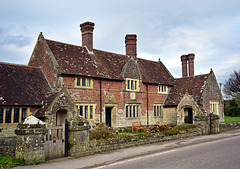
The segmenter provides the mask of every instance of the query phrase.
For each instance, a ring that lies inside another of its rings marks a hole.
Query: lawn
[[[235,117],[225,116],[225,123],[233,123],[240,122],[240,117]]]

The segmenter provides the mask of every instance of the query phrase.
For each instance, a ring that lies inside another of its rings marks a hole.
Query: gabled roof
[[[174,86],[171,88],[166,100],[165,101],[164,106],[177,106],[186,92],[187,91],[192,97],[196,102],[199,106],[201,102],[201,100],[200,100],[209,76],[211,74],[202,74],[204,75],[200,75],[192,77],[187,77],[176,79],[174,81]]]
[[[129,58],[128,56],[99,50],[94,49],[93,52],[94,54],[89,53],[85,47],[78,46],[54,41],[46,39],[47,44],[55,57],[61,69],[61,74],[76,75],[94,77],[99,78],[119,80],[123,80],[122,73],[124,65],[128,62]],[[164,65],[160,62],[156,62],[137,58],[137,62],[139,66],[142,76],[143,82],[148,83],[160,84],[173,85],[173,78]]]
[[[30,66],[11,64],[4,63],[0,62],[0,78],[1,76],[0,85],[0,105],[35,105],[33,106],[41,105],[44,99],[47,94],[52,89],[50,89],[46,80],[40,68]]]

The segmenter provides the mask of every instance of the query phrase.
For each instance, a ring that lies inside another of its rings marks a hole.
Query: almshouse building
[[[29,63],[30,67],[36,67],[41,70],[46,83],[51,91],[49,95],[41,100],[41,104],[33,115],[45,121],[48,126],[61,125],[65,119],[71,118],[74,114],[78,114],[89,121],[91,125],[98,123],[103,122],[112,127],[118,128],[131,126],[131,122],[137,121],[141,121],[142,124],[151,125],[157,122],[166,123],[173,123],[177,124],[184,123],[186,116],[190,119],[189,123],[194,123],[194,116],[199,113],[208,113],[213,112],[219,115],[223,122],[223,98],[214,74],[212,70],[207,74],[194,76],[194,62],[195,54],[181,55],[183,78],[175,79],[160,60],[158,62],[142,59],[137,56],[137,36],[134,34],[128,34],[125,38],[126,51],[125,55],[98,50],[93,47],[93,37],[94,23],[90,22],[86,22],[80,25],[82,34],[82,46],[68,44],[47,39],[45,39],[41,32],[38,38]],[[14,90],[14,88],[9,88],[8,91]],[[32,83],[38,87],[37,83]]]

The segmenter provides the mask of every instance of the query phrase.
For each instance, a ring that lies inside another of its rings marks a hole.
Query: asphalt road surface
[[[96,169],[156,169],[240,169],[240,136],[234,136],[236,137],[226,138],[221,140],[217,140],[210,142],[202,143],[188,146],[154,154],[138,157],[127,160],[114,163],[102,166],[96,167]]]

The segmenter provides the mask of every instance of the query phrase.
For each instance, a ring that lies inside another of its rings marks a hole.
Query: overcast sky
[[[218,81],[224,83],[232,71],[240,69],[240,0],[118,0],[34,0],[0,0],[0,62],[4,62],[20,64],[28,64],[32,52],[38,36],[42,31],[45,38],[76,45],[81,45],[81,35],[79,25],[86,21],[91,21],[95,23],[94,36],[94,48],[121,54],[125,54],[125,35],[129,33],[137,34],[137,43],[138,57],[156,61],[160,58],[175,78],[181,77],[181,64],[180,57],[182,54],[195,53],[195,75],[209,73],[211,68],[213,69]]]

